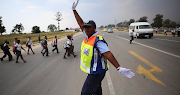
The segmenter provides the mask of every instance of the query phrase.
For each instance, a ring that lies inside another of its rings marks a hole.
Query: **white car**
[[[145,37],[147,34],[149,37],[149,38],[153,37],[153,30],[151,26],[148,22],[134,22],[136,23],[131,23],[129,27],[129,36],[133,29],[134,31],[134,32],[133,36],[136,37]]]
[[[112,29],[108,29],[108,33],[113,33],[113,30]]]

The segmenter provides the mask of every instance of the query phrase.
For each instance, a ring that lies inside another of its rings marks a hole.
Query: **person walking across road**
[[[81,91],[81,95],[102,95],[102,90],[101,83],[105,76],[106,71],[109,69],[109,65],[107,63],[107,59],[112,63],[119,73],[129,78],[132,78],[135,74],[129,69],[128,69],[121,67],[113,55],[109,50],[109,49],[105,40],[96,30],[96,25],[94,21],[92,20],[90,20],[86,22],[84,22],[77,12],[76,10],[76,6],[78,5],[79,0],[77,0],[77,3],[74,2],[72,8],[74,14],[78,24],[83,32],[85,38],[82,42],[81,47],[81,52],[80,67],[83,72],[87,73],[87,77],[85,81]]]
[[[130,33],[131,40],[130,41],[130,45],[134,39],[133,32],[134,34],[134,30],[133,29]]]
[[[33,50],[32,49],[31,45],[33,45],[33,43],[31,39],[31,37],[29,37],[26,43],[28,48],[28,50],[27,54],[29,54],[29,49],[31,49],[32,53],[35,54]]]
[[[12,56],[9,50],[10,49],[9,46],[9,42],[7,41],[6,40],[4,44],[2,44],[1,49],[3,50],[4,54],[5,55],[1,58],[0,59],[2,62],[4,58],[8,55],[9,59],[10,62],[12,60]]]
[[[54,50],[57,50],[57,53],[59,53],[57,45],[58,40],[56,35],[55,38],[53,40],[54,49],[51,51],[54,52]]]
[[[63,58],[66,59],[66,54],[68,53],[69,54],[73,54],[74,57],[78,56],[73,53],[75,52],[72,52],[71,47],[72,49],[71,36],[69,34],[67,37],[67,41],[65,42],[66,46],[65,49],[66,50]]]
[[[15,46],[17,42],[18,38],[15,38],[15,41],[13,43],[13,52],[16,56]]]
[[[39,44],[41,40],[40,34],[38,37]]]
[[[164,31],[164,35],[167,35],[167,29],[165,27]]]
[[[21,46],[20,41],[21,40],[17,40],[17,42],[15,46],[17,58],[16,59],[16,63],[20,63],[18,61],[19,55],[24,62],[25,64],[26,62],[23,57],[21,51],[22,48],[25,52],[26,50]]]
[[[45,45],[45,51],[42,53],[43,57],[45,53],[47,57],[48,56],[49,56],[48,46],[47,41],[47,37],[46,35],[43,43],[44,47]]]

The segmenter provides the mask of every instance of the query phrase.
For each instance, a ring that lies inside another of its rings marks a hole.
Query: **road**
[[[122,67],[130,68],[136,75],[131,80],[125,77],[118,73],[116,69],[109,62],[110,68],[102,82],[103,95],[180,95],[180,75],[179,77],[180,69],[180,38],[176,37],[162,36],[154,35],[152,39],[144,38],[135,39],[133,43],[129,45],[129,40],[130,38],[126,32],[120,32],[108,33],[100,31],[99,33],[104,37],[108,44],[109,49],[114,55]],[[58,45],[60,53],[52,53],[52,48],[49,44],[50,57],[43,57],[40,52],[42,48],[40,47],[34,49],[35,55],[32,54],[28,55],[25,53],[23,53],[24,59],[28,62],[23,64],[23,60],[19,59],[20,63],[15,63],[15,60],[11,62],[7,62],[7,58],[0,62],[0,95],[80,95],[82,87],[87,75],[79,69],[80,63],[80,46],[84,37],[81,33],[81,35],[74,36],[75,52],[78,56],[76,58],[70,57],[63,59],[64,51],[62,47],[63,40],[59,41]]]

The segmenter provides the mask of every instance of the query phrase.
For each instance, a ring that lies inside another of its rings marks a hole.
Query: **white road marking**
[[[155,39],[168,41],[176,42],[180,42],[180,41],[172,40],[165,39],[157,38],[153,38]]]
[[[135,43],[148,48],[161,52],[172,56],[178,58],[180,58],[180,56],[167,52],[159,49],[157,49],[153,47],[146,45],[133,41]],[[128,39],[114,35],[111,35],[117,37],[124,40],[129,41]]]
[[[116,95],[114,90],[113,86],[109,72],[108,70],[106,73],[106,75],[107,79],[110,92],[110,95]]]

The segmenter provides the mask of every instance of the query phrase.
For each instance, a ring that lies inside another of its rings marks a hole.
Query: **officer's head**
[[[54,37],[57,38],[57,36]]]
[[[94,21],[92,20],[88,20],[90,21],[85,22],[83,26],[88,37],[89,37],[94,34],[94,33],[96,30],[96,25]]]

